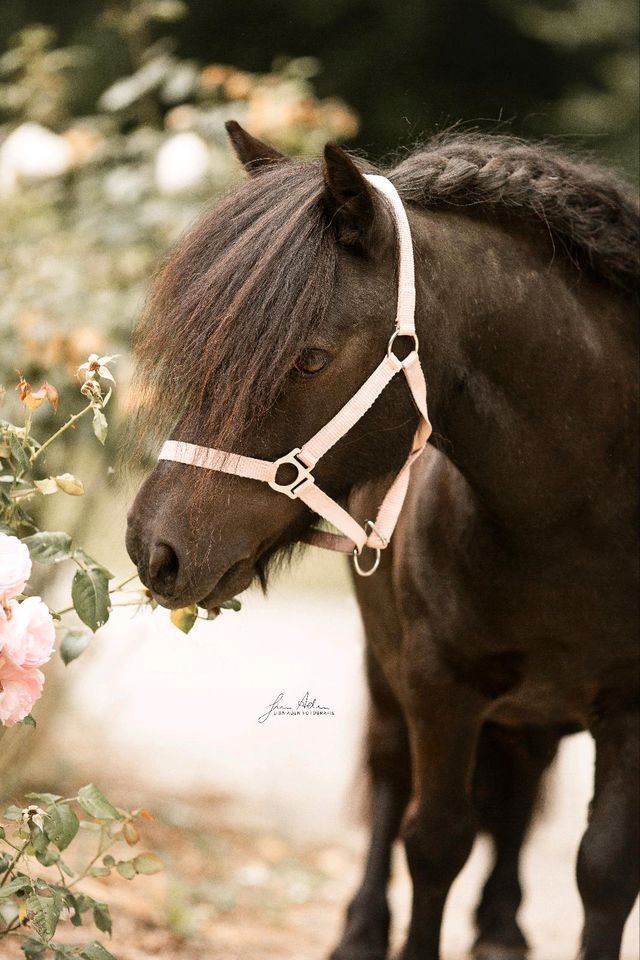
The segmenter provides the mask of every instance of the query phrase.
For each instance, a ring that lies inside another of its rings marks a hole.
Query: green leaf
[[[95,865],[90,869],[89,875],[95,877],[104,877],[110,875],[110,871],[107,867],[99,865]]]
[[[9,437],[9,443],[11,452],[14,459],[20,468],[20,472],[28,471],[30,467],[30,463],[28,455],[15,434],[10,432]]]
[[[100,820],[117,820],[121,819],[121,814],[117,810],[94,784],[88,784],[80,789],[78,793],[78,802],[84,811],[94,818]]]
[[[90,909],[92,909],[95,902],[92,898],[84,894],[77,894],[75,898],[76,902],[76,907],[79,912],[83,913]]]
[[[62,944],[51,944],[49,948],[54,950],[54,956],[53,960],[77,960],[78,955],[75,948]]]
[[[107,419],[102,411],[98,407],[94,408],[93,423],[93,431],[100,443],[104,445],[106,439],[108,427]]]
[[[30,924],[43,942],[48,944],[55,934],[61,911],[62,905],[61,899],[57,896],[47,897],[37,894],[33,894],[26,900],[26,915]]]
[[[16,821],[20,819],[22,814],[21,808],[17,807],[18,806],[12,804],[5,810],[3,815],[3,819],[10,821]]]
[[[71,537],[65,532],[42,531],[22,539],[29,550],[32,559],[40,563],[47,564],[57,563],[70,558],[72,554],[71,549]]]
[[[59,647],[59,653],[64,664],[67,665],[80,656],[90,643],[92,634],[88,631],[83,629],[69,629],[63,637]]]
[[[37,724],[35,720],[31,714],[27,714],[22,720],[18,721],[19,724],[30,727],[35,728]]]
[[[22,942],[22,949],[25,956],[25,960],[39,960],[43,956],[47,949],[46,945],[30,937]]]
[[[124,879],[131,880],[137,875],[137,872],[132,861],[119,861],[116,865],[116,870]]]
[[[35,801],[43,805],[47,806],[56,802],[62,799],[62,796],[46,792],[30,792],[25,795],[27,799]]]
[[[135,857],[132,862],[135,869],[138,874],[149,875],[161,872],[164,868],[162,861],[156,854],[145,852]]]
[[[81,548],[76,548],[73,553],[73,557],[84,569],[96,569],[102,571],[108,579],[112,579],[113,575],[106,567],[98,562],[88,554]]]
[[[67,848],[79,831],[79,819],[70,805],[66,804],[55,804],[49,809],[45,827],[47,835],[53,844],[61,851]]]
[[[72,583],[72,600],[76,611],[81,620],[94,632],[108,620],[109,614],[109,602],[108,579],[103,570],[96,568],[76,571]]]
[[[29,825],[30,829],[30,842],[36,854],[42,855],[46,853],[49,841],[47,834],[41,828],[31,821]]]
[[[228,609],[232,610],[236,612],[240,611],[242,606],[241,602],[235,598],[230,599],[221,603],[221,609]]]
[[[194,625],[197,619],[197,607],[194,603],[192,606],[172,610],[170,616],[171,622],[184,633],[188,634]]]
[[[68,891],[65,896],[65,901],[71,912],[70,919],[73,926],[78,927],[83,925],[82,915],[76,897]]]
[[[109,908],[107,904],[102,902],[96,902],[93,909],[93,917],[95,925],[101,932],[111,934],[112,932],[112,922]]]
[[[82,950],[80,954],[81,960],[116,960],[116,958],[97,941],[94,941]]]
[[[57,852],[47,849],[42,852],[36,851],[36,859],[44,866],[51,866],[59,861],[59,855]]]
[[[4,884],[0,889],[0,898],[4,898],[12,896],[21,891],[30,891],[32,888],[31,881],[26,876],[20,876],[11,879]]]

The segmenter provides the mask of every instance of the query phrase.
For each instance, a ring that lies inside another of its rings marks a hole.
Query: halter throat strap
[[[381,195],[393,214],[398,242],[398,286],[395,328],[391,335],[385,357],[351,398],[332,419],[302,446],[273,461],[263,460],[175,440],[165,441],[158,458],[265,482],[275,491],[303,502],[315,513],[339,530],[339,534],[313,528],[304,540],[317,546],[352,554],[357,572],[364,576],[371,575],[378,567],[382,550],[388,546],[399,517],[407,493],[411,466],[424,450],[431,431],[427,407],[426,384],[418,353],[418,341],[415,329],[415,280],[413,247],[409,221],[402,201],[394,185],[384,176],[366,174],[366,178]],[[339,504],[318,487],[311,471],[320,459],[361,419],[390,382],[401,371],[404,375],[420,419],[407,459],[386,493],[374,521],[369,520],[362,526]],[[397,337],[413,337],[413,350],[401,361],[392,350]],[[279,483],[277,479],[279,468],[286,464],[296,468],[296,477],[289,483]],[[366,546],[376,551],[372,565],[365,569],[359,561]]]

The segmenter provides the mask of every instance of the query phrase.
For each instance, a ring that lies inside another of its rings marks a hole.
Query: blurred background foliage
[[[598,155],[609,157],[632,173],[637,169],[637,64],[638,0],[402,0],[237,0],[188,0],[188,14],[170,24],[173,47],[186,61],[185,72],[194,61],[232,64],[243,72],[269,72],[275,57],[316,57],[323,67],[315,82],[319,97],[340,96],[353,106],[362,122],[353,144],[377,157],[413,142],[438,126],[465,118],[492,129],[498,120],[508,121],[515,132],[522,135],[574,135]],[[104,0],[13,0],[0,6],[0,33],[8,37],[34,20],[54,27],[64,45],[84,47],[90,54],[72,65],[75,80],[68,109],[75,114],[91,113],[103,90],[138,62],[145,30],[150,39],[159,39],[182,4],[177,0],[115,4],[105,15]],[[139,29],[135,27],[152,5],[162,14]],[[129,40],[124,44],[118,23],[128,9]]]

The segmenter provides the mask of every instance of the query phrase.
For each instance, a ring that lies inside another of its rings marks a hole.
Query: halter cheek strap
[[[388,546],[407,494],[411,466],[424,450],[431,431],[427,408],[426,384],[418,353],[418,341],[415,330],[415,285],[413,247],[409,223],[401,198],[389,180],[379,175],[364,175],[389,205],[396,225],[399,250],[398,293],[395,329],[390,338],[385,357],[358,390],[333,418],[300,448],[296,448],[275,461],[262,460],[174,440],[165,441],[159,458],[266,482],[275,491],[300,500],[342,533],[336,534],[313,528],[305,539],[316,546],[353,554],[355,568],[360,575],[368,576],[378,568],[381,550]],[[393,378],[399,371],[403,373],[420,418],[408,457],[384,497],[375,520],[369,520],[362,526],[339,504],[318,487],[311,471],[317,463],[365,414]],[[413,349],[402,361],[392,352],[397,337],[413,338]],[[296,469],[296,477],[290,483],[278,483],[278,470],[285,464]],[[360,566],[360,556],[365,546],[375,550],[374,564],[366,570]]]

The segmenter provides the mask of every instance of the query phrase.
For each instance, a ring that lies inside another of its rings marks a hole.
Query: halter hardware
[[[293,448],[290,452],[273,463],[275,470],[273,479],[267,481],[269,486],[277,492],[283,493],[292,499],[297,499],[297,492],[301,485],[308,482],[315,483],[315,479],[311,473],[309,468],[299,459],[301,452],[301,448]],[[297,476],[289,483],[281,484],[276,479],[279,468],[288,465],[293,466],[297,471]]]
[[[413,349],[401,363],[405,363],[408,359],[414,355],[418,355],[419,347],[419,340],[415,332],[404,332],[398,329],[396,329],[392,334],[389,340],[387,348],[387,357],[396,356],[393,352],[393,345],[397,338],[402,337],[411,337],[413,340]]]
[[[356,571],[361,576],[371,576],[379,567],[382,550],[387,547],[397,522],[407,493],[411,466],[424,450],[431,431],[427,408],[426,384],[418,353],[419,344],[415,329],[415,286],[413,248],[409,223],[402,201],[393,185],[384,176],[366,174],[366,178],[391,208],[397,230],[399,255],[397,312],[394,331],[390,337],[384,358],[351,398],[334,417],[301,447],[297,447],[275,461],[262,460],[174,440],[165,441],[158,459],[170,460],[265,482],[275,491],[300,500],[315,514],[321,516],[341,532],[337,534],[313,528],[305,540],[318,546],[351,554]],[[368,520],[362,526],[340,505],[319,488],[311,471],[317,463],[365,414],[385,388],[401,370],[420,418],[408,457],[384,497],[375,520]],[[414,346],[403,360],[392,352],[396,339],[411,337]],[[277,481],[278,469],[288,466],[295,468],[296,476],[288,484]],[[375,551],[374,565],[367,569],[361,568],[360,559],[365,546]]]
[[[368,577],[375,573],[379,566],[381,559],[381,549],[388,547],[388,541],[380,532],[376,527],[373,521],[367,520],[364,525],[365,532],[368,529],[377,535],[382,545],[381,547],[371,547],[375,552],[374,564],[368,569],[363,569],[360,565],[360,558],[362,551],[355,547],[352,554],[353,563],[357,573],[362,577]]]

